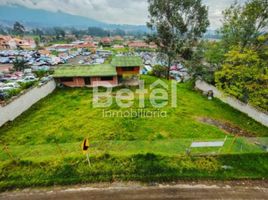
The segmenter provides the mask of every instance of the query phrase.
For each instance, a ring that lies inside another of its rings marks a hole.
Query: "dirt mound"
[[[254,134],[244,130],[239,127],[232,124],[228,122],[224,122],[214,119],[202,117],[203,118],[198,118],[199,121],[210,125],[213,125],[221,129],[227,133],[230,134],[237,136],[248,137],[254,137]]]

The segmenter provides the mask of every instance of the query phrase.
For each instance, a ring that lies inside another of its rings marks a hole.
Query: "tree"
[[[54,27],[54,31],[56,36],[56,39],[59,40],[61,38],[65,38],[65,33],[64,29],[63,29],[59,27]]]
[[[156,65],[154,66],[153,67],[152,74],[156,76],[157,77],[161,77],[159,78],[165,77],[165,73],[166,71],[165,67],[164,67],[161,65]]]
[[[183,58],[189,59],[191,56],[193,46],[197,43],[198,38],[202,36],[209,24],[208,17],[208,10],[206,6],[202,5],[201,0],[148,0],[149,6],[148,11],[149,9],[150,19],[147,25],[155,34],[149,36],[149,40],[155,42],[158,46],[160,52],[167,55],[167,62],[168,67],[166,77],[169,78],[169,73],[171,65],[175,58],[179,55]]]
[[[224,62],[221,70],[215,73],[215,78],[217,87],[221,89],[225,92],[231,95],[236,97],[246,103],[250,103],[258,107],[268,110],[268,87],[267,89],[268,81],[268,50],[262,50],[266,52],[265,54],[260,53],[263,51],[257,51],[254,49],[245,48],[243,52],[239,51],[241,47],[235,47],[225,55],[226,59]]]
[[[42,37],[44,34],[45,33],[41,30],[37,28],[35,29],[33,29],[32,32],[33,34],[39,37],[39,41],[42,41],[43,38]]]
[[[207,62],[211,65],[217,68],[219,68],[222,63],[224,60],[224,54],[226,53],[222,45],[222,42],[206,42],[204,47],[205,51],[204,57],[205,57],[206,62]]]
[[[13,32],[14,34],[19,36],[23,36],[25,32],[25,27],[21,24],[19,22],[15,22],[13,26]]]
[[[98,36],[103,37],[108,35],[108,31],[105,30],[101,28],[95,27],[89,27],[87,33],[90,35],[94,36]]]
[[[27,69],[27,61],[23,59],[21,59],[17,57],[16,57],[14,61],[13,62],[13,66],[16,71],[23,71],[26,67]]]
[[[7,33],[5,27],[4,28],[1,24],[0,26],[0,34],[3,35],[7,35]]]
[[[246,48],[256,44],[258,37],[263,34],[264,31],[267,31],[268,27],[268,0],[250,0],[242,6],[236,2],[223,12],[224,17],[223,21],[223,25],[218,32],[221,34],[224,45],[226,52],[234,46],[240,46],[242,51],[245,47]]]

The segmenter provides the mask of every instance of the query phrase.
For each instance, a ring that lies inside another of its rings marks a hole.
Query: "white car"
[[[15,88],[9,87],[0,87],[0,92],[2,93],[13,89]]]
[[[84,62],[85,61],[81,60],[77,63],[80,64],[84,64]]]
[[[0,90],[0,92],[3,92],[8,91],[14,89],[16,89],[20,87],[19,84],[15,83],[7,83],[3,85],[1,85]]]
[[[22,79],[17,81],[17,82],[22,83],[31,82],[39,80],[33,76],[27,76]]]
[[[20,85],[15,82],[10,82],[12,83],[6,83],[4,86],[4,88],[8,87],[6,88],[11,88],[15,89],[20,87]]]

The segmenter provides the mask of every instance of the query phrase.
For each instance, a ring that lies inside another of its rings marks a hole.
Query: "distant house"
[[[93,42],[93,38],[91,36],[85,35],[84,37],[83,35],[83,40],[87,42]]]
[[[137,85],[138,83],[139,73],[140,69],[143,65],[142,59],[139,57],[131,57],[119,56],[121,57],[116,57],[112,60],[111,64],[87,65],[73,66],[75,65],[65,65],[61,66],[55,70],[54,77],[57,83],[60,83],[66,86],[71,87],[96,87],[100,86],[109,87],[113,87],[124,84],[129,85]]]
[[[101,38],[100,43],[100,45],[107,47],[110,47],[112,44],[112,39],[108,37],[103,37],[105,38]]]
[[[138,41],[131,41],[133,42],[129,42],[128,45],[129,48],[148,48],[148,44],[144,43],[146,42]]]
[[[26,49],[34,49],[36,46],[36,44],[34,40],[30,38],[21,39],[17,38],[13,38],[9,36],[0,36],[0,49],[15,49],[19,48]]]
[[[142,41],[131,41],[133,42],[129,42],[128,45],[129,48],[134,48],[132,49],[141,48],[145,48],[156,49],[157,47],[157,45],[156,44],[152,42],[148,44]]]
[[[52,51],[55,50],[60,52],[64,52],[68,51],[76,46],[73,44],[54,44],[54,45],[48,48],[48,50]]]
[[[11,39],[11,37],[10,36],[6,36],[0,35],[0,49],[9,49],[10,47],[9,42]]]
[[[115,41],[124,41],[124,38],[118,35],[119,36],[114,36],[113,39]]]
[[[85,43],[75,45],[75,48],[82,48],[93,49],[95,52],[96,48],[96,45],[92,42],[83,42]]]

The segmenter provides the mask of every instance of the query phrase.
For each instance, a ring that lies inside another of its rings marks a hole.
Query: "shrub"
[[[9,98],[14,97],[12,96],[16,96],[23,90],[19,88],[16,89],[13,89],[8,91],[7,93]]]
[[[21,89],[24,90],[29,88],[35,85],[36,81],[33,81],[29,82],[24,82],[20,83]]]
[[[165,77],[167,72],[167,68],[161,65],[155,65],[154,67],[153,65],[153,70],[152,71],[153,75],[155,75],[157,77]]]

